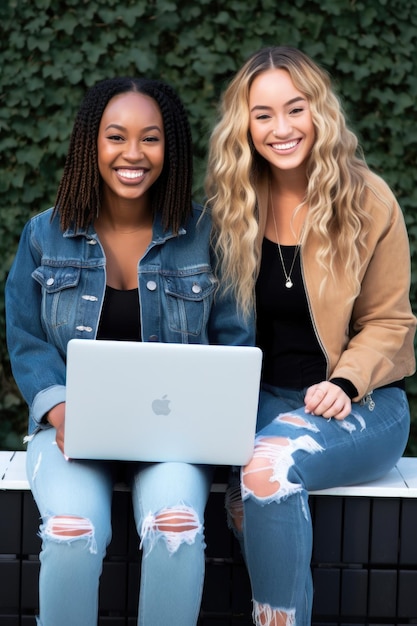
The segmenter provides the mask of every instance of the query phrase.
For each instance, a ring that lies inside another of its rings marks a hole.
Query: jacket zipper
[[[302,256],[302,249],[300,249],[300,267],[304,290],[305,293],[311,321],[312,321],[313,330],[320,347],[325,358],[326,364],[326,381],[329,377],[329,360],[327,352],[321,339],[318,332],[312,310],[309,294],[306,288],[303,265]]]

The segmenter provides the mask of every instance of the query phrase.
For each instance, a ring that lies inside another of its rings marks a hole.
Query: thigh
[[[38,432],[29,443],[27,451],[27,474],[31,489],[43,519],[53,515],[71,515],[89,518],[96,524],[101,520],[105,519],[109,526],[110,520],[112,495],[114,482],[113,477],[113,467],[111,463],[92,461],[66,460],[56,444],[55,439],[55,430],[50,428]]]
[[[136,518],[138,527],[149,512],[155,513],[166,508],[184,505],[191,507],[198,513],[201,520],[204,516],[204,512],[210,490],[213,474],[213,466],[197,465],[174,462],[165,462],[167,463],[134,464],[130,467],[132,495]]]
[[[375,479],[383,475],[391,469],[402,455],[408,439],[410,418],[408,403],[405,392],[397,388],[388,388],[373,391],[373,403],[353,403],[351,414],[344,420],[327,419],[306,414],[303,406],[293,409],[281,410],[282,404],[281,399],[274,404],[271,394],[263,401],[262,411],[267,407],[271,417],[269,424],[259,431],[257,436],[263,438],[285,438],[291,441],[286,454],[291,456],[291,461],[288,465],[288,478],[293,482],[301,483],[307,490],[322,489],[345,484],[352,484]]]

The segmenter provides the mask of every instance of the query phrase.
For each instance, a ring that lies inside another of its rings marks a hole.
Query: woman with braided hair
[[[211,467],[179,463],[120,463],[66,459],[64,448],[66,349],[71,338],[243,345],[255,342],[251,315],[245,315],[230,292],[224,293],[212,267],[210,215],[192,202],[192,139],[184,107],[172,88],[157,80],[117,78],[102,81],[90,89],[79,109],[72,132],[69,149],[54,208],[35,216],[26,224],[7,283],[6,296],[8,345],[14,376],[29,407],[27,474],[42,518],[39,626],[93,626],[97,625],[99,581],[103,559],[111,537],[111,501],[114,482],[122,470],[131,487],[135,519],[143,551],[138,623],[143,626],[193,626],[197,623],[204,577],[204,511],[211,484]],[[114,429],[122,427],[124,417],[115,415]],[[174,314],[179,307],[186,315]]]

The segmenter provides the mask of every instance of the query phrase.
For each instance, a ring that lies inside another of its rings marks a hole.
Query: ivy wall
[[[31,215],[52,205],[62,169],[74,117],[85,90],[101,78],[117,75],[143,75],[162,78],[177,89],[189,110],[195,144],[195,198],[201,199],[205,155],[209,132],[214,122],[219,94],[233,73],[254,50],[269,44],[289,44],[299,47],[330,71],[335,80],[351,125],[358,133],[370,166],[384,176],[397,195],[406,217],[411,243],[413,267],[412,302],[417,311],[417,167],[417,78],[416,55],[417,33],[417,3],[402,0],[164,0],[2,0],[0,8],[0,413],[0,448],[19,449],[26,426],[26,409],[15,387],[10,373],[4,337],[4,284],[22,227]],[[408,393],[413,406],[413,423],[417,423],[417,381],[413,378],[408,381]],[[410,449],[417,446],[417,436],[412,435]]]

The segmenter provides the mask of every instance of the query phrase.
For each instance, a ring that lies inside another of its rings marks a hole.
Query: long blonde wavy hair
[[[227,288],[233,289],[242,310],[246,313],[251,309],[254,299],[254,286],[259,266],[261,244],[264,232],[268,203],[270,179],[268,162],[256,152],[250,137],[249,91],[254,79],[261,73],[271,69],[287,70],[295,86],[308,99],[316,136],[307,166],[308,181],[305,196],[308,213],[300,244],[314,231],[320,242],[316,261],[328,272],[334,276],[337,259],[342,259],[344,268],[349,267],[350,271],[344,279],[352,282],[355,294],[359,292],[360,251],[364,244],[371,220],[361,207],[361,200],[366,184],[367,167],[360,150],[357,138],[347,127],[340,102],[333,90],[329,76],[300,50],[285,46],[263,48],[251,56],[231,82],[221,98],[220,119],[214,129],[210,140],[205,188],[213,219],[213,234],[216,252],[222,268],[222,278]]]

